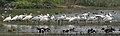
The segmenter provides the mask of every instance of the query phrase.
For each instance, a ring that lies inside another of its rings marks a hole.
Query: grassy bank
[[[62,13],[66,10],[60,9],[17,9],[15,10],[9,11],[6,13],[5,14],[7,14],[18,15],[26,13],[29,14],[29,13],[38,14],[46,14],[49,13],[50,14],[59,13],[57,12]],[[4,13],[4,11],[2,12]]]
[[[14,0],[16,1],[12,0],[10,1],[6,0],[2,0],[1,2],[0,0],[0,3],[3,3],[0,5],[4,5],[7,4],[7,6],[21,8],[42,8],[47,6],[45,5],[49,5],[53,7],[61,5],[67,5],[65,6],[75,5],[88,6],[93,6],[106,7],[113,7],[120,6],[119,2],[120,4],[120,0]],[[7,1],[7,2],[6,3],[6,1]],[[9,2],[9,3],[8,4],[8,2]]]
[[[92,7],[88,6],[90,7],[86,6],[85,7],[77,8],[61,8],[47,9],[17,9],[10,11],[9,11],[6,13],[4,13],[4,9],[1,9],[0,12],[1,10],[0,14],[4,14],[3,13],[7,15],[8,14],[17,15],[25,13],[30,14],[28,13],[39,14],[48,14],[46,13],[50,14],[61,13],[76,13],[83,12],[81,13],[86,12],[92,12],[97,10],[95,9],[100,10],[120,10],[120,7],[94,7],[90,6]]]

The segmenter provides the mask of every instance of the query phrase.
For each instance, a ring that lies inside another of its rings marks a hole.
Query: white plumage
[[[79,20],[81,18],[79,17],[73,17],[68,21],[70,22],[75,20]]]
[[[39,21],[47,21],[51,19],[43,17],[39,19],[41,20]]]
[[[106,21],[110,21],[114,18],[107,15],[106,16],[103,20]]]
[[[8,21],[10,22],[11,20],[11,16],[7,17],[3,20],[3,22]]]
[[[27,15],[26,17],[21,20],[28,20],[32,18],[32,15]]]
[[[92,17],[88,17],[87,20],[96,20],[96,17],[94,16],[90,16]]]
[[[17,14],[16,16],[11,19],[12,20],[17,20],[18,16]]]
[[[20,15],[19,14],[18,19],[21,20],[27,15]]]
[[[50,20],[51,18],[52,20],[55,19],[55,16],[51,16]]]
[[[35,21],[39,21],[40,17],[38,16],[36,16],[31,19],[31,20]]]
[[[59,20],[67,18],[66,17],[66,15],[61,15],[60,17],[56,17],[58,21]]]
[[[68,20],[70,22],[76,20],[80,20],[80,19],[79,15],[78,17],[74,16],[75,17],[67,17],[63,20]]]

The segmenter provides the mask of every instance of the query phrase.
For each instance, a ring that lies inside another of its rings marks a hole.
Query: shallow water
[[[16,29],[16,33],[24,33],[22,32],[27,33],[38,33],[38,29],[37,31],[36,27],[43,28],[50,28],[52,30],[50,32],[46,32],[46,34],[51,34],[49,33],[55,34],[87,34],[87,30],[92,28],[98,32],[96,33],[101,33],[99,34],[104,33],[106,33],[102,31],[101,28],[111,28],[111,27],[116,29],[116,31],[112,33],[117,34],[119,34],[120,32],[120,31],[118,31],[120,27],[120,26],[113,26],[109,25],[99,26],[86,26],[72,25],[68,25],[60,26],[46,25],[38,25],[34,26],[30,25],[10,25],[6,24],[8,25],[4,24],[3,27],[4,27],[2,31],[1,29],[1,32],[7,32],[9,28],[10,30],[12,28]],[[64,30],[72,28],[74,27],[76,32],[73,32],[63,33],[62,29],[63,30]],[[43,32],[43,34],[44,34],[44,33]]]
[[[61,34],[24,34],[16,33],[18,34],[12,33],[7,33],[5,34],[0,34],[2,36],[119,36],[120,34],[83,34],[79,35],[81,34],[77,35],[71,35],[65,34],[67,35]]]

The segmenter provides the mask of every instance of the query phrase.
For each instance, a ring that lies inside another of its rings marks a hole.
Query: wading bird
[[[22,20],[26,15],[19,15],[18,18],[18,20]]]
[[[14,21],[12,20],[17,20],[18,19],[18,15],[17,15],[10,20]]]
[[[30,15],[24,16],[26,17],[21,20],[29,20],[33,17],[31,12]]]
[[[3,21],[4,23],[5,21],[10,22],[11,21],[11,17],[10,14],[8,18],[7,16]]]

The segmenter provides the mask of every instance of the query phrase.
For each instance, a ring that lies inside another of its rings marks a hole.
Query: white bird
[[[31,13],[30,15],[28,15],[24,18],[21,20],[28,20],[32,18],[33,17]]]
[[[50,15],[48,14],[46,15],[38,15],[41,17],[50,17]]]
[[[69,20],[73,17],[67,17],[63,20]]]
[[[7,17],[2,21],[5,22],[6,21],[10,22],[11,20],[11,16]]]
[[[17,20],[18,16],[17,14],[16,16],[11,19],[12,20]]]
[[[73,18],[69,19],[69,23],[70,22],[76,19],[78,17],[71,17]]]
[[[106,16],[102,15],[95,15],[95,17],[99,17],[104,18]]]
[[[65,20],[69,20],[69,22],[73,21],[74,20],[80,20],[80,19],[79,15],[78,17],[74,16],[75,17],[66,17]]]
[[[18,19],[21,20],[27,15],[20,15],[19,14]]]
[[[87,18],[87,16],[81,16],[81,19],[86,20]]]
[[[47,21],[51,19],[42,17],[41,19],[40,17],[40,21]]]
[[[50,19],[53,19],[51,20],[55,19],[55,16],[52,15]]]
[[[107,16],[105,16],[101,14],[102,15],[94,15],[90,17],[89,16],[87,20],[95,20],[106,17]],[[101,18],[98,18],[99,17]]]
[[[113,22],[111,20],[114,18],[109,16],[109,15],[105,15],[107,16],[102,20],[107,21]]]
[[[90,20],[94,20],[98,19],[94,16],[89,17],[87,18],[88,22]]]
[[[47,16],[50,16],[48,13]]]
[[[57,17],[57,20],[65,19],[66,17],[66,15],[62,15],[59,17]]]
[[[44,17],[51,17],[47,15],[43,15],[45,16],[41,16]]]
[[[36,21],[37,21],[41,18],[38,16],[33,17],[31,20]]]
[[[86,16],[89,15],[90,12],[87,13],[81,14]]]
[[[110,13],[108,13],[109,16],[114,16]]]

